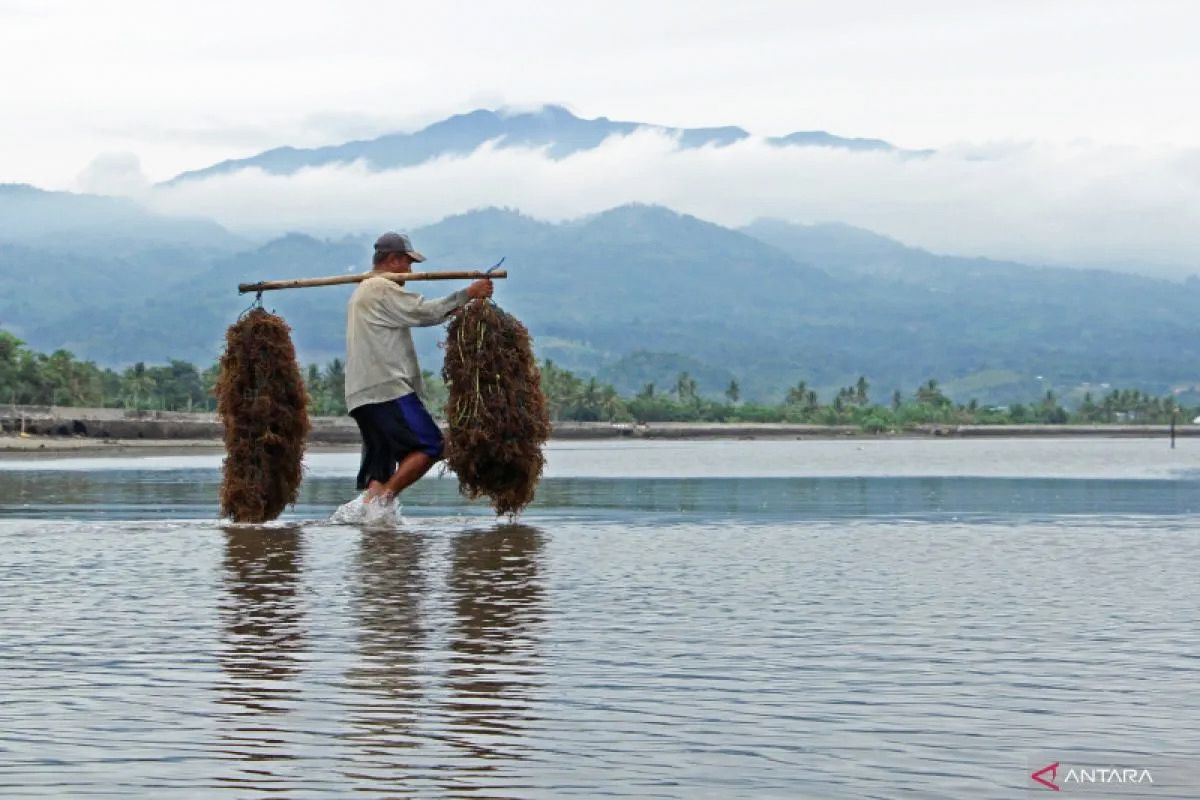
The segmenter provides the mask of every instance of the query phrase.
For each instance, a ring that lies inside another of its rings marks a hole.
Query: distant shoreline
[[[0,454],[26,456],[39,453],[152,454],[157,453],[223,451],[221,423],[214,413],[134,411],[59,407],[0,407]],[[1120,437],[1167,438],[1171,434],[1169,425],[964,425],[930,424],[893,432],[869,433],[856,426],[834,426],[781,423],[729,423],[661,422],[651,423],[561,422],[554,425],[553,440],[606,440],[620,439],[675,440],[736,439],[743,440],[950,438],[1073,438],[1080,437],[1109,438]],[[312,449],[355,449],[360,442],[356,424],[348,417],[315,417],[309,443]],[[1200,436],[1200,425],[1177,425],[1176,437]]]

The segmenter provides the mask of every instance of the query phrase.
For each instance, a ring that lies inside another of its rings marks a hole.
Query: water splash
[[[380,500],[367,501],[365,492],[337,508],[328,521],[333,524],[352,525],[367,528],[395,528],[403,525],[402,506],[394,500],[385,502]]]

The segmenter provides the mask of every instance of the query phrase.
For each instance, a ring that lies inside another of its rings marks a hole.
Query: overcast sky
[[[150,181],[283,144],[311,146],[417,127],[469,108],[563,103],[578,114],[683,126],[736,124],[762,136],[814,129],[884,139],[908,148],[938,148],[970,159],[982,152],[1023,155],[1011,181],[998,172],[976,188],[1011,194],[999,199],[1006,223],[1032,190],[1037,212],[1064,213],[1060,188],[1038,182],[1039,169],[1086,193],[1149,172],[1147,183],[1130,191],[1139,205],[1165,209],[1173,227],[1199,227],[1200,59],[1200,2],[1018,2],[654,2],[327,2],[55,2],[51,0],[0,0],[0,67],[5,77],[0,116],[0,182],[27,182],[54,189],[96,188],[108,173],[142,175]],[[848,217],[926,245],[937,220],[905,223],[916,212],[847,216],[870,181],[899,182],[892,206],[913,192],[937,196],[922,208],[954,207],[967,165],[916,175],[834,157],[832,165],[792,166],[794,179],[846,180],[835,212],[822,215],[810,196],[779,200],[798,217]],[[664,199],[699,191],[684,162],[660,169]],[[560,194],[551,189],[511,198],[527,206],[552,205]],[[985,238],[958,243],[967,250],[1014,235],[994,230]],[[1143,223],[1124,244],[1131,250],[1148,243]],[[746,215],[702,201],[723,222]],[[459,197],[441,206],[490,204],[491,197]],[[1169,244],[1174,259],[1194,243],[1186,236]],[[156,202],[180,211],[193,210],[178,196]],[[1086,216],[1073,221],[1074,231],[1104,221]],[[620,199],[623,193],[608,185],[605,198]]]

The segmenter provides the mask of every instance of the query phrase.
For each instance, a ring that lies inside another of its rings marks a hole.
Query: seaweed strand
[[[458,475],[461,493],[470,499],[487,496],[497,514],[516,515],[532,502],[545,463],[542,448],[550,433],[548,407],[540,386],[540,375],[532,350],[532,342],[526,327],[493,303],[471,302],[450,324],[446,339],[454,345],[447,348],[442,374],[449,392],[445,415],[451,424],[445,450],[446,464]],[[473,349],[467,337],[475,338]]]
[[[296,501],[302,475],[302,460],[310,425],[307,409],[308,399],[290,336],[290,327],[279,317],[257,306],[244,313],[226,332],[226,349],[220,360],[220,371],[215,389],[218,413],[223,423],[226,454],[220,496],[220,514],[236,521],[258,523],[276,519],[286,506]]]

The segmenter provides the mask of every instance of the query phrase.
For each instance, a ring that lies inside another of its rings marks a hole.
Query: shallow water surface
[[[1185,441],[1173,452],[1161,442],[1089,440],[1085,442],[887,442],[873,453],[856,442],[555,444],[538,502],[518,524],[502,524],[456,495],[452,479],[428,480],[410,494],[398,529],[361,530],[324,521],[347,494],[353,454],[311,457],[303,498],[284,520],[268,526],[222,525],[214,518],[219,459],[0,461],[0,632],[0,794],[84,797],[323,796],[947,797],[1007,797],[1032,787],[1029,772],[1063,753],[1088,753],[1106,763],[1163,768],[1154,797],[1195,797],[1200,779],[1176,768],[1200,753],[1195,566],[1200,555],[1200,463]]]

